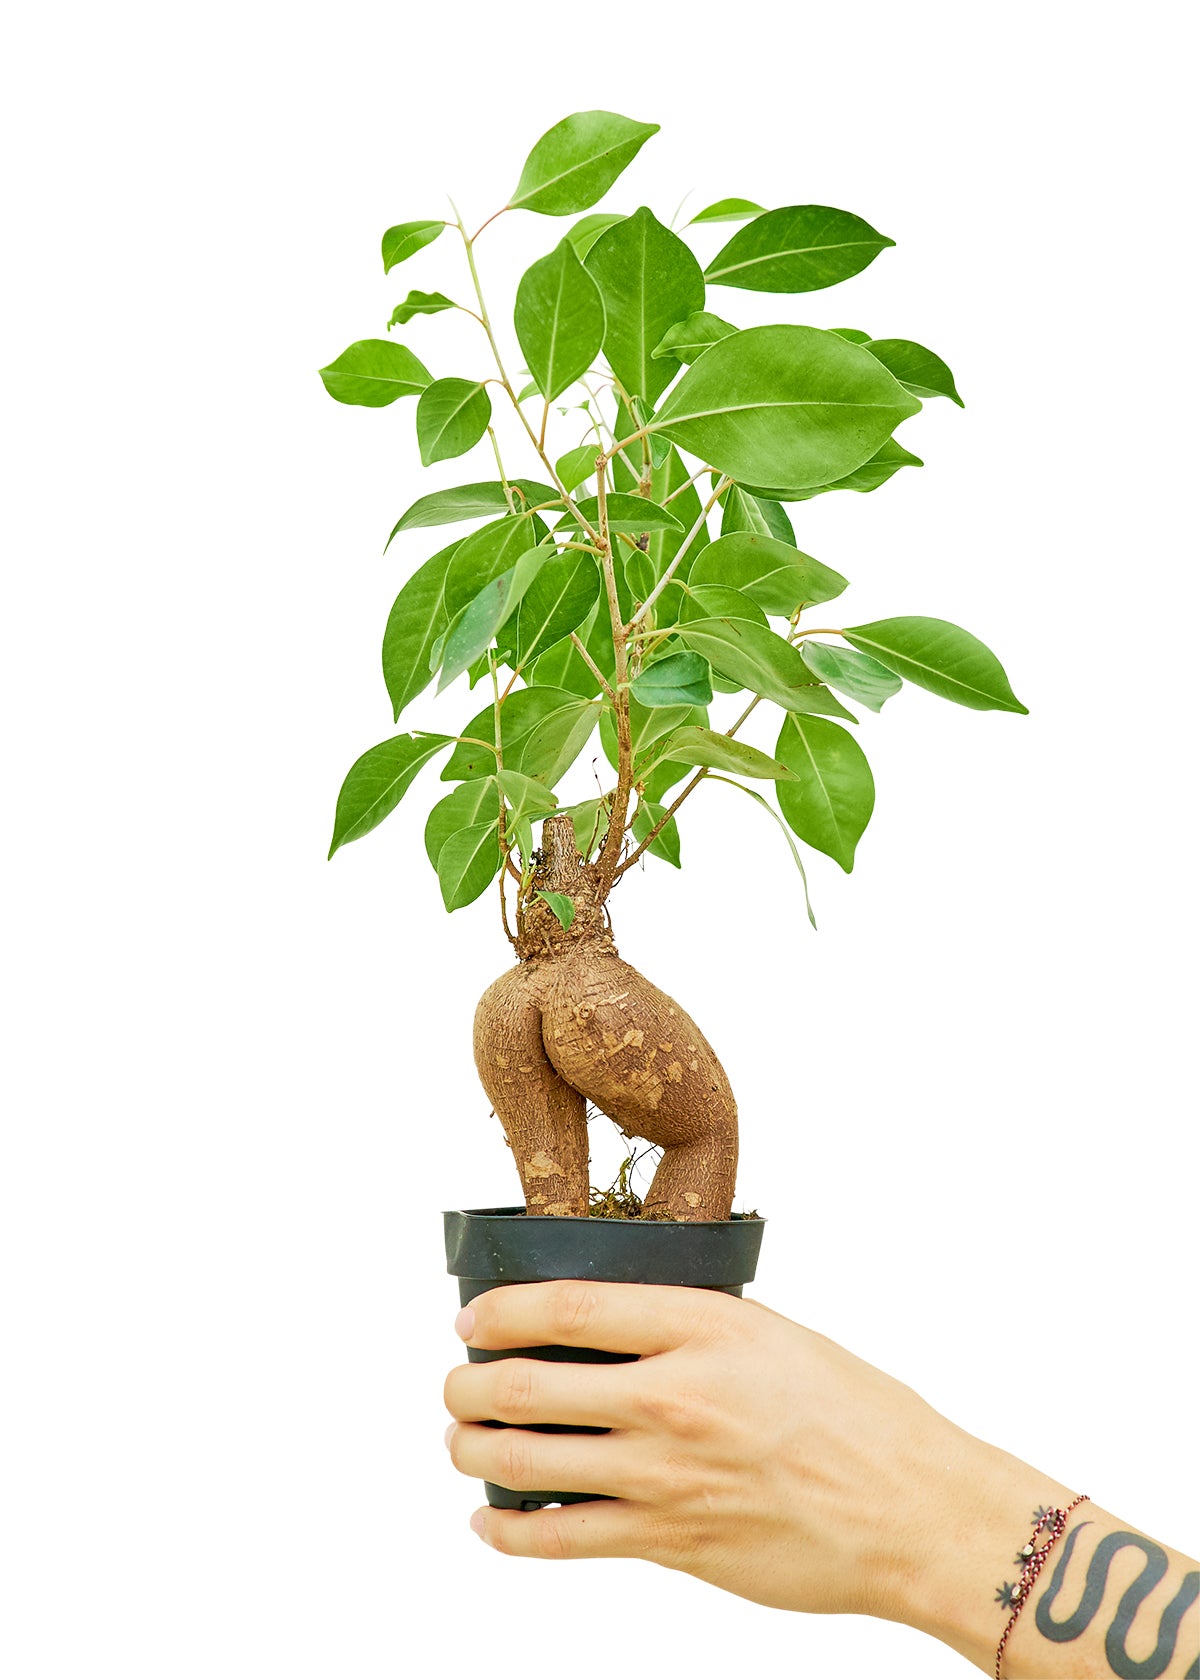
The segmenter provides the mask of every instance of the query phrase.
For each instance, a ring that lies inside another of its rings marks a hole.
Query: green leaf
[[[800,645],[802,657],[809,668],[824,683],[876,712],[880,711],[884,702],[898,692],[902,686],[902,680],[878,661],[853,649],[847,649],[806,639]]]
[[[876,452],[900,422],[919,410],[919,404],[867,350],[827,332],[802,326],[782,325],[753,328],[732,334],[707,350],[667,395],[651,427],[721,471],[752,486],[782,484],[801,488],[830,483],[859,467]]]
[[[687,646],[704,655],[716,671],[790,711],[823,713],[856,721],[826,688],[814,681],[797,648],[765,627],[745,619],[711,618],[680,624],[677,634]]]
[[[569,929],[575,918],[575,907],[572,901],[567,895],[552,891],[538,890],[536,896],[544,901],[554,913],[565,931]]]
[[[856,344],[867,345],[871,339],[871,335],[858,329],[836,328],[832,330],[836,335]]]
[[[648,708],[631,695],[630,706],[630,728],[637,780],[651,774],[651,764],[660,756],[652,750],[655,744],[686,725],[708,726],[707,707],[680,704]],[[600,723],[600,738],[607,759],[615,770],[619,765],[619,747],[615,716],[611,706],[602,712]]]
[[[597,212],[584,217],[570,228],[565,236],[570,243],[581,263],[600,234],[624,219],[623,214],[608,212]]]
[[[1028,709],[1015,697],[999,659],[980,641],[962,628],[938,619],[923,617],[899,617],[843,629],[845,639],[903,678],[939,696],[975,710],[1000,710],[1026,715]]]
[[[547,651],[582,625],[600,594],[600,574],[596,563],[590,555],[566,550],[545,563],[524,596],[511,627],[510,643],[515,669],[524,669],[536,649]]]
[[[808,890],[807,877],[801,857],[787,826],[765,798],[756,790],[717,774],[710,773],[706,779],[708,783],[717,782],[734,787],[754,800],[768,813],[784,835],[801,878],[808,919],[815,931],[817,926]]]
[[[802,491],[790,492],[791,499],[802,501],[827,492],[842,490],[870,493],[888,481],[897,471],[906,466],[921,468],[924,462],[893,439],[889,439],[869,460],[849,474],[829,484]]]
[[[458,831],[447,838],[439,851],[436,865],[445,908],[451,912],[476,900],[485,892],[503,864],[498,839],[498,821],[494,819]]]
[[[530,731],[520,745],[517,764],[523,773],[552,788],[572,765],[595,729],[602,710],[602,702],[572,698],[570,703],[549,712]],[[505,746],[505,764],[509,764],[511,755]]]
[[[383,407],[404,396],[418,394],[428,387],[432,377],[424,366],[406,346],[386,340],[369,339],[353,343],[332,363],[318,371],[329,394],[341,403],[372,407]]]
[[[446,736],[426,734],[419,738],[406,734],[389,739],[370,749],[356,760],[347,774],[338,796],[333,835],[328,856],[332,857],[341,846],[362,837],[386,818],[399,802],[423,765],[452,739]]]
[[[764,207],[745,199],[733,197],[723,199],[716,202],[692,217],[687,225],[722,222],[740,221],[763,214]]]
[[[496,482],[471,484],[433,492],[420,498],[409,507],[394,526],[384,550],[401,531],[417,528],[425,528],[506,513],[509,507],[503,484]],[[515,479],[510,484],[519,512],[523,507],[561,501],[557,490],[525,479]]]
[[[785,719],[776,748],[778,758],[793,770],[797,779],[778,788],[779,807],[793,832],[807,843],[835,860],[848,874],[853,868],[855,848],[869,821],[874,806],[874,784],[869,765],[859,745],[847,731],[823,718],[792,716]]]
[[[507,206],[556,216],[572,214],[596,204],[651,136],[658,132],[659,125],[640,123],[614,113],[594,110],[575,113],[559,121],[539,139],[526,160],[517,186]]]
[[[601,706],[598,700],[588,700],[568,690],[542,686],[516,689],[501,704],[502,745],[505,768],[519,770],[546,783],[544,765],[556,763],[555,742],[570,744],[573,730],[582,724],[585,712],[591,713],[586,732],[590,734]],[[442,780],[466,780],[495,773],[495,749],[460,741],[442,771]],[[461,730],[461,736],[488,743],[494,742],[494,705],[490,702]],[[585,733],[568,762],[573,762],[587,737]],[[537,762],[538,771],[530,769],[530,762]],[[539,735],[544,724],[551,726]]]
[[[901,339],[868,340],[867,347],[909,391],[921,398],[940,396],[947,397],[961,407],[965,406],[956,389],[953,374],[945,362],[933,352],[914,342]]]
[[[545,526],[537,516],[512,516],[494,521],[470,534],[459,543],[448,568],[445,591],[445,603],[448,616],[453,619],[487,585],[514,566],[521,555],[540,544],[547,535]]]
[[[882,250],[895,244],[856,215],[828,207],[808,205],[768,211],[735,234],[704,271],[707,283],[760,291],[795,293],[827,288],[864,270]]]
[[[718,618],[739,621],[746,620],[768,629],[767,620],[764,612],[749,595],[724,583],[703,583],[693,578],[678,605],[677,614],[679,624],[710,618]]]
[[[596,698],[600,684],[570,639],[563,639],[537,658],[527,673],[527,681],[543,687],[553,687],[570,690],[573,694],[589,699]],[[613,680],[615,662],[607,611],[602,600],[586,617],[576,631],[593,660],[609,682]]]
[[[698,262],[688,247],[644,208],[602,233],[588,253],[585,265],[599,287],[606,316],[604,355],[628,397],[639,396],[654,404],[669,384],[681,365],[673,355],[655,359],[653,353],[669,327],[704,307],[704,281]]]
[[[689,582],[694,585],[722,582],[742,592],[767,612],[788,618],[801,606],[827,602],[839,596],[849,584],[843,576],[779,539],[751,532],[739,532],[718,538],[694,561]]]
[[[454,543],[441,551],[419,568],[401,589],[390,612],[384,635],[382,653],[383,674],[397,722],[403,708],[433,680],[430,658],[436,642],[445,634],[449,621],[444,599],[448,566],[459,544]]]
[[[675,732],[662,744],[661,757],[694,766],[730,771],[758,779],[782,780],[793,779],[794,774],[789,766],[772,758],[749,744],[700,726],[688,726]]]
[[[609,531],[633,534],[657,531],[670,531],[681,532],[683,528],[674,514],[644,497],[613,491],[605,498]],[[599,512],[598,498],[576,499],[579,515],[595,528],[598,524]],[[579,523],[566,516],[561,523],[565,525]]]
[[[518,607],[528,589],[553,552],[547,548],[532,547],[519,555],[513,566],[489,581],[469,603],[448,630],[442,654],[442,668],[437,689],[439,694],[490,647],[500,628]]]
[[[382,251],[385,273],[437,239],[447,224],[442,220],[420,220],[397,225],[387,230],[382,238]]]
[[[519,772],[507,769],[497,772],[497,779],[511,810],[513,823],[525,822],[551,813],[557,805],[557,797],[541,783]]]
[[[416,315],[425,314],[432,314],[459,307],[451,300],[439,292],[429,293],[414,290],[410,292],[404,301],[396,305],[389,320],[388,326],[389,332],[392,326],[405,324]]]
[[[565,238],[551,254],[532,265],[521,278],[517,289],[514,316],[517,337],[530,371],[547,401],[553,401],[586,372],[601,349],[605,326],[604,309],[597,286]]]
[[[668,654],[649,665],[630,683],[630,693],[645,707],[654,707],[681,705],[707,705],[713,698],[710,666],[702,656],[691,652]]]
[[[678,322],[669,329],[651,353],[654,360],[669,356],[685,364],[693,363],[708,347],[738,330],[717,315],[701,310],[690,314],[686,320]]]
[[[666,822],[647,848],[649,854],[661,858],[677,869],[681,867],[680,837],[676,818],[672,816]],[[632,827],[635,840],[641,843],[666,814],[666,806],[658,801],[643,799],[634,817]]]
[[[762,514],[770,534],[792,546],[796,546],[795,534],[790,518],[777,500],[747,492]]]
[[[495,776],[485,776],[461,784],[434,806],[427,819],[424,836],[426,853],[435,869],[441,848],[452,834],[498,816],[499,794]]]
[[[438,461],[462,455],[475,445],[484,435],[491,417],[490,398],[482,382],[453,378],[437,380],[425,388],[418,402],[416,420],[418,441],[423,464],[428,466]]]
[[[594,477],[597,454],[601,452],[601,446],[594,441],[569,451],[558,459],[555,466],[555,473],[567,491],[572,491],[590,477]]]
[[[606,818],[602,813],[605,804],[599,797],[565,808],[562,813],[571,817],[578,849],[585,860],[593,853],[605,830]]]

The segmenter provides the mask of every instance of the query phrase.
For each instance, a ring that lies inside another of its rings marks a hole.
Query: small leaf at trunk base
[[[440,293],[427,293],[419,291],[410,291],[406,299],[395,307],[388,323],[389,331],[392,326],[405,324],[417,314],[432,314],[459,307],[454,302]]]
[[[564,930],[569,930],[575,918],[575,907],[572,901],[567,895],[553,891],[539,890],[535,895],[545,902],[554,913]]]
[[[660,757],[696,766],[724,770],[758,779],[785,780],[794,779],[794,773],[789,767],[750,745],[703,727],[691,725],[676,731],[660,745]]]
[[[461,829],[448,837],[440,848],[436,865],[444,903],[448,912],[464,907],[480,897],[494,879],[503,863],[498,840],[498,820],[493,820]]]
[[[344,781],[337,800],[334,831],[328,856],[332,857],[341,846],[362,837],[386,818],[399,802],[423,765],[448,743],[450,736],[428,734],[418,737],[406,734],[390,739],[368,750],[353,764]]]
[[[806,639],[800,644],[802,656],[810,669],[823,682],[877,713],[885,702],[902,688],[902,679],[876,660],[854,649],[847,649]]]
[[[419,394],[429,386],[432,375],[406,346],[391,341],[372,339],[352,343],[334,362],[318,371],[328,393],[341,403],[373,407],[386,406],[403,396]]]
[[[649,665],[630,683],[630,694],[646,707],[682,705],[707,705],[712,699],[711,671],[707,661],[701,655],[690,652],[668,654]]]
[[[437,239],[446,225],[444,221],[422,220],[397,225],[387,230],[382,238],[382,255],[386,273],[427,245]]]
[[[785,721],[776,748],[778,757],[793,770],[795,779],[778,787],[780,809],[795,835],[832,858],[848,873],[853,869],[855,848],[870,818],[874,802],[874,784],[869,765],[856,740],[843,728],[823,718],[790,715]]]
[[[607,111],[593,110],[574,113],[558,122],[539,139],[526,160],[517,186],[509,202],[509,208],[520,208],[556,216],[574,214],[598,202],[647,140],[658,131],[659,125],[641,123]]]
[[[852,627],[842,631],[846,640],[903,678],[939,696],[975,710],[1000,710],[1026,715],[1028,709],[1015,697],[1000,661],[982,642],[960,627],[938,619],[919,617],[900,617]]]
[[[418,402],[416,420],[418,441],[423,464],[428,466],[438,461],[462,455],[483,437],[491,417],[490,397],[481,382],[454,378],[436,380],[425,388]]]
[[[735,234],[704,271],[707,283],[753,290],[792,293],[823,289],[861,272],[882,250],[895,244],[859,217],[827,206],[793,206],[764,213]]]

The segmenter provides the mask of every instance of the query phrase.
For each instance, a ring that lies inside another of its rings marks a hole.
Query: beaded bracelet
[[[994,1680],[1001,1680],[1001,1664],[1005,1648],[1018,1618],[1053,1546],[1065,1530],[1068,1515],[1079,1505],[1088,1501],[1088,1495],[1080,1495],[1065,1508],[1039,1508],[1033,1515],[1034,1526],[1032,1535],[1015,1559],[1022,1571],[1016,1583],[1005,1582],[996,1592],[996,1602],[1012,1611],[1000,1640],[996,1654]]]

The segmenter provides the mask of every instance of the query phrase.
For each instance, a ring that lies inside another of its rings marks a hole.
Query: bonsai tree
[[[647,855],[678,867],[682,808],[713,779],[739,787],[781,826],[807,891],[798,840],[850,869],[875,796],[851,705],[878,712],[907,680],[966,707],[1024,713],[997,658],[965,629],[916,615],[828,628],[808,620],[847,589],[846,577],[799,549],[786,506],[832,491],[873,492],[918,459],[894,434],[932,398],[962,403],[947,363],[918,343],[851,327],[828,332],[792,322],[740,329],[724,317],[738,289],[783,294],[821,290],[861,272],[893,241],[852,213],[811,204],[768,209],[740,198],[720,199],[675,232],[649,209],[593,211],[658,126],[595,110],[565,117],[534,145],[508,202],[471,234],[460,215],[399,223],[382,236],[385,273],[450,232],[457,250],[456,301],[442,292],[411,291],[392,311],[387,337],[358,340],[320,373],[335,400],[378,408],[412,397],[421,458],[426,466],[487,447],[495,475],[419,497],[389,536],[472,523],[414,571],[397,596],[383,636],[383,672],[396,720],[436,680],[438,694],[465,675],[480,695],[445,733],[413,728],[372,747],[353,764],[339,793],[330,855],[378,826],[434,757],[453,788],[428,813],[424,843],[450,912],[493,890],[516,961],[483,995],[474,1023],[477,1071],[513,1152],[528,1214],[588,1215],[587,1105],[663,1152],[641,1210],[646,1217],[703,1222],[730,1218],[738,1150],[735,1097],[715,1052],[685,1010],[617,955],[608,906],[615,886]],[[519,381],[481,288],[476,246],[499,214],[560,218],[587,212],[521,276],[511,318],[525,366]],[[462,309],[479,324],[480,365],[432,374],[393,332],[418,315]],[[597,733],[611,771],[587,798],[564,804],[556,790]],[[684,236],[716,222],[737,227],[705,268]],[[779,724],[772,753],[740,738],[748,719],[767,706]],[[526,457],[518,468],[506,440],[515,433]]]

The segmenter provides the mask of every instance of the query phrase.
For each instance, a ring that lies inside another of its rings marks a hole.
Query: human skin
[[[1020,1576],[1015,1554],[1030,1536],[1035,1509],[1068,1506],[1078,1492],[958,1428],[905,1386],[832,1342],[753,1301],[702,1290],[621,1284],[557,1282],[494,1288],[462,1310],[455,1327],[471,1347],[495,1350],[554,1344],[636,1353],[637,1362],[599,1365],[510,1358],[456,1367],[445,1384],[450,1455],[460,1472],[516,1490],[558,1487],[616,1497],[528,1513],[482,1508],[471,1520],[480,1536],[500,1553],[546,1559],[637,1557],[680,1570],[745,1598],[792,1611],[861,1613],[909,1624],[943,1641],[990,1675],[1008,1614],[996,1591]],[[1190,1679],[1200,1676],[1195,1563],[1088,1502],[1072,1512],[1005,1647],[1005,1680]],[[607,1435],[541,1434],[526,1426],[549,1422],[606,1427]],[[484,1418],[516,1426],[494,1430]]]

